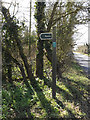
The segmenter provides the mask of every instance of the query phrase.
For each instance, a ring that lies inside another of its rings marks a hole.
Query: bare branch
[[[53,21],[52,26],[54,25],[62,18],[74,13],[77,13],[80,9],[81,8],[77,8],[75,11],[71,11],[67,13],[66,12],[59,15],[61,16],[57,18]]]
[[[48,23],[47,31],[50,31],[50,27],[51,28],[54,16],[58,3],[59,2],[55,2],[51,15],[50,19]]]

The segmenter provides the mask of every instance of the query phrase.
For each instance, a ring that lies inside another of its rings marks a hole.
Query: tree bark
[[[42,80],[43,76],[43,41],[40,41],[40,39],[37,46],[38,50],[38,53],[36,59],[36,73],[37,77],[41,78]]]
[[[36,12],[35,17],[37,21],[37,29],[38,41],[37,45],[38,53],[36,57],[36,73],[37,77],[41,78],[42,80],[43,76],[43,57],[44,53],[43,48],[43,42],[40,38],[39,35],[44,32],[45,32],[45,18],[44,9],[46,5],[45,6],[45,2],[37,2],[36,5]]]

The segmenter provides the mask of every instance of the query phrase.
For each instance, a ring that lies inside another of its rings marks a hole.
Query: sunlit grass
[[[64,73],[66,72],[63,73],[63,77],[61,80],[57,80],[56,85],[56,99],[53,99],[52,97],[51,80],[46,79],[47,83],[47,84],[44,83],[44,79],[42,79],[36,78],[36,84],[32,86],[30,83],[30,89],[27,88],[23,81],[14,81],[14,87],[9,83],[3,87],[3,119],[5,119],[8,117],[15,118],[18,116],[20,119],[23,115],[23,117],[29,117],[29,113],[30,112],[33,117],[36,118],[53,118],[74,118],[72,117],[81,118],[85,116],[86,116],[86,111],[85,113],[86,107],[82,108],[82,104],[87,102],[86,98],[88,97],[88,89],[89,79],[84,75],[80,66],[74,62],[71,67],[70,67],[68,72]],[[29,112],[28,113],[27,108],[29,111]]]

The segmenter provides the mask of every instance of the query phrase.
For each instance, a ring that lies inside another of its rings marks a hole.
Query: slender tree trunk
[[[8,65],[8,78],[11,83],[12,81],[12,65]]]
[[[5,51],[6,52],[7,50],[7,54],[11,61],[15,63],[17,66],[18,64],[18,66],[20,69],[24,82],[28,88],[30,88],[29,84],[27,80],[27,79],[23,65],[24,64],[20,64],[18,61],[18,60],[15,59],[11,54],[9,50],[2,47],[3,51]],[[9,70],[10,70],[10,69],[9,68]]]
[[[6,65],[7,69],[6,67],[7,71],[7,76],[10,83],[12,83],[12,65],[11,60],[7,53],[7,51],[5,51],[5,61]],[[7,47],[7,49],[8,49],[8,48]]]

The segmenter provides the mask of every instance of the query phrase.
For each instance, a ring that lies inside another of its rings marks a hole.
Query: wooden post
[[[1,13],[2,5],[2,0],[0,2],[0,120],[2,117],[2,35],[1,31],[2,27],[2,19],[3,21],[2,16],[2,11]]]
[[[56,96],[56,27],[53,27],[53,38],[52,43],[53,47],[52,45],[53,48],[52,55],[52,97],[55,98]]]

